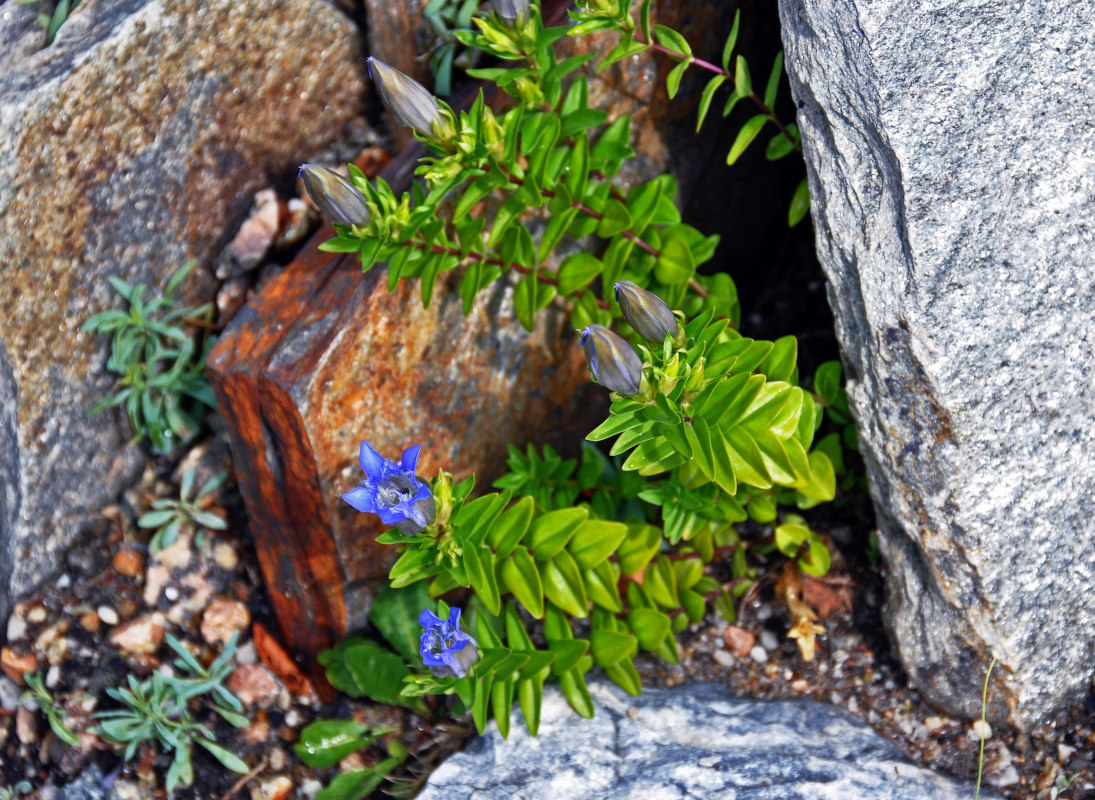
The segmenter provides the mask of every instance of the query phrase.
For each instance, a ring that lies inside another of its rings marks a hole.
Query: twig
[[[243,787],[268,767],[268,760],[264,757],[252,770],[238,779],[230,788],[226,793],[221,796],[219,800],[229,800],[237,794]]]

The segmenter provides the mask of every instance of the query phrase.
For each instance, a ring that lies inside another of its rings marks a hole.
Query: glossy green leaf
[[[555,656],[555,660],[551,666],[551,674],[558,677],[574,669],[586,654],[589,647],[589,641],[581,639],[551,640],[549,637],[548,646],[551,653]]]
[[[775,161],[785,157],[795,151],[797,142],[795,138],[789,136],[781,130],[770,139],[765,152],[766,159],[770,161]],[[790,126],[788,130],[790,133]]]
[[[592,570],[588,570],[583,574],[588,595],[591,601],[599,606],[615,613],[619,613],[623,608],[618,589],[618,574],[610,561],[604,561]]]
[[[628,625],[636,637],[639,645],[644,650],[653,651],[660,647],[670,633],[671,625],[670,619],[666,614],[652,609],[636,608],[629,613],[627,621]]]
[[[605,205],[602,219],[598,222],[597,235],[603,238],[610,238],[627,230],[632,222],[630,213],[625,204],[614,198],[609,198]]]
[[[620,570],[622,575],[635,575],[643,571],[660,548],[661,542],[661,531],[655,526],[636,523],[628,524],[628,534],[620,546],[618,552]]]
[[[335,765],[346,755],[366,747],[377,737],[370,734],[370,728],[351,719],[324,719],[309,724],[301,731],[299,739],[294,748],[299,758],[307,765],[313,767],[330,767]]]
[[[516,315],[523,327],[529,332],[533,331],[535,313],[548,305],[555,298],[556,290],[554,286],[539,280],[535,274],[529,274],[524,276],[515,289],[513,302]]]
[[[719,74],[711,78],[706,85],[701,96],[697,114],[696,132],[699,132],[708,112],[715,92],[728,78],[724,75]]]
[[[491,689],[491,705],[499,733],[503,739],[508,738],[511,720],[511,714],[515,691],[516,681],[512,678],[504,680],[495,680]]]
[[[526,543],[537,561],[548,561],[561,552],[581,525],[588,519],[589,511],[583,508],[566,508],[542,514],[533,521],[525,538]]]
[[[510,593],[536,618],[542,618],[544,611],[544,588],[535,562],[525,547],[518,545],[507,558],[501,561],[501,575],[503,583]]]
[[[664,25],[653,25],[653,32],[658,42],[661,46],[671,50],[676,54],[687,58],[692,56],[692,50],[684,36],[678,32]]]
[[[743,126],[734,141],[728,154],[726,163],[731,166],[738,160],[759,133],[761,129],[767,121],[767,117],[763,114],[758,114],[749,119]]]
[[[746,59],[742,56],[738,54],[735,65],[735,93],[743,97],[748,97],[752,92],[752,86],[749,68]]]
[[[575,669],[563,674],[560,679],[560,687],[572,708],[581,716],[585,718],[592,718],[594,714],[594,706],[585,681],[581,673]]]
[[[672,562],[665,558],[659,558],[650,563],[644,573],[643,585],[651,599],[665,608],[674,609],[680,605],[677,589],[676,576],[672,566]]]
[[[423,609],[434,607],[429,598],[426,582],[418,582],[402,589],[394,589],[388,584],[383,585],[374,600],[369,612],[369,621],[380,633],[408,662],[413,663],[420,657],[420,640],[421,630],[418,623],[418,617]]]
[[[796,188],[789,207],[788,214],[788,223],[789,227],[794,227],[805,217],[809,210],[810,206],[809,188],[807,179],[803,178]]]
[[[584,288],[603,271],[604,266],[600,259],[585,251],[580,251],[567,257],[560,266],[557,276],[559,293],[565,295],[572,294],[575,290]]]
[[[690,60],[682,60],[668,73],[666,82],[667,88],[667,94],[670,99],[674,99],[679,90],[681,81],[685,72],[690,64]]]
[[[842,367],[839,361],[833,360],[825,362],[818,366],[814,376],[814,390],[819,396],[823,405],[828,406],[832,405],[836,402],[840,392],[841,384]]]
[[[581,574],[573,558],[564,550],[542,565],[541,570],[545,595],[547,599],[564,611],[575,617],[582,618],[588,616],[588,600]]]
[[[616,550],[627,535],[627,526],[622,523],[595,519],[588,519],[583,522],[574,535],[568,548],[581,570],[591,570],[603,562]]]
[[[630,634],[602,629],[594,629],[590,635],[591,650],[595,663],[602,668],[607,668],[633,656],[637,650],[638,645],[636,637]]]
[[[724,45],[721,62],[724,71],[728,71],[732,53],[737,41],[740,25],[740,8],[735,13],[734,19],[730,33]]]
[[[631,659],[627,659],[611,667],[605,668],[605,672],[608,677],[630,695],[638,697],[641,693],[642,687],[641,679]]]
[[[655,267],[655,277],[662,283],[669,285],[686,283],[693,275],[695,271],[695,263],[691,249],[682,238],[671,238],[663,243]]]
[[[775,58],[767,83],[764,98],[765,105],[774,112],[779,84],[782,77],[782,72],[784,57],[783,51],[780,51]]]
[[[488,543],[495,551],[498,558],[503,559],[509,555],[526,534],[535,512],[535,504],[532,497],[524,497],[502,514],[494,524],[488,534]]]

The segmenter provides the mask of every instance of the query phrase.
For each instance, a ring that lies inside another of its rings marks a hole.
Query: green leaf
[[[764,458],[756,441],[749,433],[740,427],[736,427],[724,432],[720,432],[721,439],[733,470],[735,477],[738,481],[760,489],[769,489],[773,484],[765,466]]]
[[[636,575],[643,571],[660,548],[662,536],[662,532],[655,526],[638,523],[632,523],[627,526],[628,534],[620,546],[618,552],[620,570],[622,575]]]
[[[763,114],[758,114],[748,120],[739,132],[727,156],[727,164],[731,165],[736,162],[759,133],[768,118]]]
[[[682,60],[668,73],[666,82],[667,88],[667,94],[669,99],[673,99],[679,91],[681,81],[685,72],[690,64],[690,60]]]
[[[324,654],[327,658],[322,662],[327,668],[327,677],[333,686],[355,697],[365,696],[377,702],[405,706],[418,710],[423,708],[422,700],[401,696],[404,678],[411,674],[400,657],[374,643],[359,639],[350,639]]]
[[[380,772],[375,768],[353,770],[336,775],[326,787],[316,795],[316,800],[367,800],[378,787],[383,783],[384,773]]]
[[[720,74],[713,77],[709,80],[702,93],[697,114],[696,132],[699,132],[707,114],[715,92],[726,80],[726,76]]]
[[[803,219],[808,212],[810,207],[810,203],[809,190],[807,178],[803,178],[797,187],[792,198],[788,213],[788,223],[789,227],[794,227]]]
[[[823,405],[828,406],[833,405],[838,399],[841,387],[842,368],[840,361],[832,360],[820,364],[814,374],[814,390],[820,398]]]
[[[606,560],[620,546],[627,534],[627,526],[618,522],[594,519],[589,519],[581,524],[568,548],[581,570],[591,570]]]
[[[537,561],[548,561],[560,553],[577,530],[588,517],[588,510],[577,507],[557,510],[543,514],[534,520],[526,536],[525,540]]]
[[[688,43],[680,33],[663,25],[653,25],[653,32],[658,42],[661,46],[674,51],[678,55],[684,56],[687,61],[692,55],[692,51]]]
[[[194,739],[196,742],[211,754],[224,766],[228,769],[240,774],[247,774],[250,770],[248,764],[235,754],[215,743],[199,736]]]
[[[779,83],[782,76],[782,70],[784,58],[784,54],[781,50],[775,58],[767,83],[764,98],[764,102],[767,107],[774,112]]]
[[[488,534],[488,542],[495,551],[498,558],[503,559],[509,555],[526,534],[535,512],[535,503],[532,497],[526,496],[501,515],[492,527]]]
[[[796,139],[788,136],[781,130],[770,140],[767,146],[765,155],[767,160],[774,161],[785,157],[796,150]],[[792,124],[788,128],[788,132],[794,133]]]
[[[541,570],[545,595],[547,599],[564,611],[575,617],[582,618],[588,616],[588,601],[581,574],[573,558],[565,550],[560,552],[552,559],[542,565]]]
[[[559,213],[553,214],[544,230],[538,250],[538,260],[545,261],[580,211],[576,208],[570,207]]]
[[[534,272],[525,276],[517,286],[514,292],[514,306],[516,315],[521,324],[527,331],[532,332],[535,324],[535,313],[545,307],[553,300],[556,293],[555,287],[539,280]]]
[[[588,138],[580,135],[576,140],[567,166],[565,183],[572,197],[581,198],[584,194],[589,172],[590,151]]]
[[[513,596],[536,618],[542,618],[544,611],[544,588],[534,560],[525,547],[517,546],[508,557],[501,561],[501,575],[503,583]]]
[[[730,33],[724,46],[721,63],[724,71],[728,71],[731,56],[737,40],[740,26],[740,8],[735,13],[734,19]]]
[[[693,275],[695,271],[695,261],[691,250],[686,242],[681,238],[671,238],[663,243],[654,270],[655,277],[663,284],[674,285],[686,283]]]
[[[637,651],[638,643],[636,637],[630,634],[602,629],[594,629],[590,635],[591,649],[595,663],[602,668],[606,668],[614,666],[623,660],[631,658]]]
[[[614,613],[620,613],[622,609],[622,604],[618,589],[618,574],[610,561],[603,561],[594,570],[587,570],[584,574],[585,584],[590,600],[594,603]]]
[[[624,232],[630,227],[632,220],[626,205],[614,198],[609,198],[605,205],[602,219],[598,222],[597,235],[602,238],[610,238]]]
[[[752,86],[749,68],[745,58],[738,54],[735,65],[735,94],[745,98],[752,94]]]
[[[642,687],[641,679],[631,659],[627,659],[615,665],[605,669],[606,675],[626,692],[632,696],[640,696]]]
[[[587,440],[596,442],[601,441],[643,424],[643,418],[637,414],[630,413],[613,413],[601,424],[586,436]]]
[[[672,562],[664,558],[659,558],[650,563],[644,573],[643,586],[651,599],[665,608],[672,609],[680,605],[676,581],[676,575],[672,566]]]
[[[575,669],[563,674],[560,679],[560,687],[574,711],[584,718],[592,718],[594,714],[594,706],[585,681],[581,673]]]
[[[368,616],[369,621],[398,653],[413,664],[420,656],[420,633],[418,618],[422,610],[432,606],[425,581],[400,589],[393,589],[390,585],[384,584],[374,600]]]
[[[518,683],[518,698],[528,731],[533,736],[537,735],[540,722],[543,690],[543,678],[529,678]]]
[[[496,680],[492,686],[491,693],[491,706],[499,732],[503,739],[507,738],[510,730],[511,714],[514,697],[516,682],[513,678],[503,681]]]
[[[583,250],[569,256],[562,263],[558,272],[558,293],[565,295],[572,294],[575,290],[583,288],[603,271],[604,265],[598,258]],[[618,201],[614,201],[617,205],[626,210]]]
[[[316,721],[308,725],[301,731],[299,740],[294,747],[299,758],[307,765],[313,767],[333,767],[346,755],[366,747],[377,737],[368,735],[370,731],[369,727],[350,719],[326,719]]]
[[[793,336],[784,336],[774,342],[774,347],[761,363],[758,369],[767,376],[770,381],[790,381],[795,371],[797,359],[797,339]]]
[[[671,627],[671,620],[666,614],[652,609],[640,608],[634,608],[629,614],[627,619],[628,625],[636,637],[640,647],[647,651],[653,651],[659,648],[670,633]]]

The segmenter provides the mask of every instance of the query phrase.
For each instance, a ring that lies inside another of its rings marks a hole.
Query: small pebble
[[[735,658],[731,653],[724,650],[716,650],[711,653],[711,656],[715,662],[725,667],[732,667],[735,663]]]
[[[19,655],[5,646],[0,651],[0,668],[6,676],[20,686],[25,685],[23,677],[26,673],[33,672],[38,669],[38,662],[34,653]]]
[[[213,549],[213,557],[215,564],[223,569],[230,570],[235,569],[239,562],[239,557],[234,548],[226,542],[217,542]]]
[[[101,621],[96,611],[90,611],[81,615],[78,620],[81,626],[90,633],[98,633],[101,626]]]
[[[932,715],[925,718],[923,723],[929,732],[934,732],[943,728],[950,724],[951,720],[945,717]]]
[[[324,788],[323,783],[313,778],[309,778],[302,783],[300,788],[303,795],[307,800],[314,800],[315,796]]]
[[[285,723],[288,727],[293,728],[299,727],[302,718],[300,713],[294,708],[288,711],[285,716]]]
[[[26,618],[29,623],[36,625],[44,623],[47,618],[47,613],[45,608],[40,605],[36,605],[27,613]]]
[[[986,740],[991,738],[993,734],[991,727],[986,721],[980,720],[975,720],[971,726],[972,738],[982,740]]]
[[[761,604],[756,610],[755,615],[758,620],[763,622],[772,616],[773,611],[770,605],[766,604]]]
[[[13,681],[4,676],[0,676],[0,708],[5,711],[12,712],[18,707],[22,691]]]
[[[71,578],[66,572],[56,579],[55,585],[57,589],[65,590],[71,586]]]
[[[1062,763],[1067,762],[1076,751],[1076,748],[1062,743],[1057,745],[1058,760]]]
[[[25,618],[17,613],[13,613],[9,619],[7,625],[7,641],[12,642],[22,640],[27,634],[28,625]]]
[[[60,682],[61,674],[60,666],[55,664],[49,668],[46,675],[45,682],[46,687],[52,690],[57,688]]]
[[[179,596],[179,591],[177,587],[173,586],[169,586],[164,589],[163,594],[168,601],[173,602],[177,600]]]
[[[115,629],[109,636],[109,641],[117,648],[131,655],[150,655],[156,652],[162,643],[165,633],[165,619],[161,613],[155,612],[134,619]]]
[[[768,654],[764,647],[758,645],[752,648],[749,655],[756,662],[762,664],[766,663],[768,659]]]
[[[239,666],[229,677],[227,681],[227,688],[235,694],[244,705],[258,705],[265,708],[271,705],[277,698],[280,687],[272,672],[264,664],[248,664]]]
[[[105,624],[111,626],[115,626],[119,624],[119,617],[116,611],[111,606],[103,605],[97,608],[96,612],[99,619]]]
[[[37,728],[37,724],[34,712],[24,705],[19,707],[16,712],[16,734],[20,742],[26,745],[30,745],[34,744],[38,741]]]
[[[280,771],[284,769],[286,765],[286,754],[284,750],[278,747],[273,747],[268,753],[268,766],[271,771]]]
[[[768,651],[776,651],[779,647],[779,640],[777,636],[772,630],[764,629],[760,635],[760,643],[763,648]]]
[[[809,682],[805,679],[800,678],[792,682],[791,686],[794,691],[801,693],[808,691],[809,687]]]
[[[250,785],[250,793],[252,800],[285,800],[291,795],[293,788],[293,783],[287,776],[279,775],[264,779],[260,783]]]
[[[112,561],[113,567],[119,574],[129,578],[137,577],[142,571],[144,564],[143,556],[137,551],[131,548],[125,547],[120,549],[115,554]]]
[[[208,605],[203,614],[200,629],[203,639],[210,644],[225,644],[235,633],[244,631],[250,624],[250,615],[246,606],[239,601],[226,598],[218,598]]]
[[[255,647],[253,641],[248,641],[247,643],[239,647],[236,652],[235,658],[237,665],[254,664],[257,659]]]

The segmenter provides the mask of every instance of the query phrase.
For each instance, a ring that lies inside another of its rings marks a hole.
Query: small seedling
[[[156,530],[149,543],[150,552],[156,553],[174,543],[184,525],[193,526],[200,536],[205,529],[219,531],[228,528],[225,520],[206,509],[208,500],[227,478],[227,473],[222,471],[205,482],[195,497],[191,497],[195,479],[195,469],[191,467],[184,471],[181,481],[179,499],[159,499],[152,502],[151,509],[138,519],[138,527]]]
[[[65,724],[65,712],[56,702],[49,691],[44,685],[41,675],[36,672],[25,675],[24,679],[31,690],[25,692],[22,699],[24,703],[29,699],[34,698],[42,712],[46,715],[49,726],[57,737],[68,746],[75,747],[79,745],[80,741],[76,734],[69,730]],[[0,794],[0,800],[3,800],[4,795]]]

